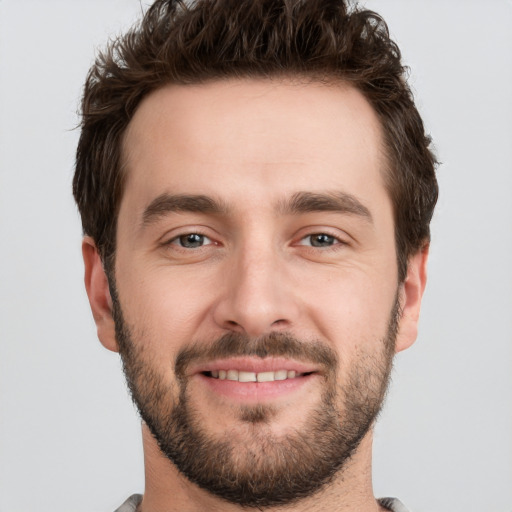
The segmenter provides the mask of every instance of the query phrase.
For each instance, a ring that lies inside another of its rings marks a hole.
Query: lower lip
[[[288,395],[299,390],[308,385],[317,378],[317,374],[310,374],[280,381],[266,382],[253,382],[243,383],[236,381],[208,377],[202,374],[197,374],[198,379],[214,393],[236,401],[254,403],[272,400]]]

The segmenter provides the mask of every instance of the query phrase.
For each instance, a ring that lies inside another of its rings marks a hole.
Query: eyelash
[[[163,245],[169,246],[170,245],[174,245],[178,247],[183,250],[187,250],[188,251],[194,249],[199,249],[209,245],[217,245],[208,236],[196,231],[185,233],[174,237]],[[180,240],[192,236],[201,237],[210,241],[208,244],[204,244],[204,243],[197,247],[186,247],[178,243]]]
[[[311,249],[316,250],[320,249],[325,251],[330,250],[338,250],[343,246],[348,244],[338,237],[328,232],[321,231],[319,232],[311,233],[301,238],[298,244]],[[313,238],[322,236],[331,239],[333,244],[325,246],[317,246],[313,245]],[[302,241],[309,239],[310,243],[309,245],[301,243]]]
[[[338,250],[344,246],[349,245],[345,241],[334,235],[326,231],[318,231],[306,235],[300,238],[299,242],[293,245],[303,246],[315,251],[319,250],[328,251],[334,251]],[[198,231],[193,231],[178,235],[162,245],[167,246],[175,246],[181,250],[187,251],[197,250],[212,245],[218,245],[216,242],[212,241],[210,237]],[[196,247],[187,247],[178,242],[184,238],[194,236],[201,237],[203,243]],[[312,241],[313,237],[319,237],[322,236],[326,237],[333,240],[332,245],[322,246],[315,246]],[[309,238],[310,244],[301,243]],[[208,240],[210,243],[204,243],[204,239]]]

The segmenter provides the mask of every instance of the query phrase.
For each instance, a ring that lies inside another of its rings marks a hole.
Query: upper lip
[[[255,373],[276,371],[281,370],[295,371],[300,374],[317,372],[318,368],[314,365],[281,357],[270,357],[262,359],[255,357],[246,356],[244,357],[237,357],[218,359],[193,365],[188,373],[192,375],[202,373],[221,370],[236,370]]]

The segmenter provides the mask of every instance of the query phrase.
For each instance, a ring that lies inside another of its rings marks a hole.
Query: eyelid
[[[312,236],[324,234],[335,239],[335,243],[332,247],[340,245],[349,245],[351,237],[346,233],[338,229],[323,227],[325,226],[312,226],[305,229],[302,229],[293,245],[301,245],[307,247],[311,247],[311,245],[299,243]],[[315,249],[322,249],[320,248],[312,247]],[[329,247],[325,247],[324,249],[329,249]]]
[[[297,245],[307,250],[321,252],[335,251],[344,247],[347,246],[347,243],[340,239],[327,234],[328,233],[317,233],[320,234],[324,234],[334,239],[333,243],[329,245],[321,245],[317,246],[310,242],[308,243],[302,243],[303,241],[314,236],[318,234],[312,234],[302,238]]]
[[[169,245],[176,245],[182,248],[186,248],[179,244],[174,242],[178,242],[180,238],[185,237],[191,235],[196,235],[200,236],[204,239],[209,241],[209,243],[204,243],[200,246],[203,247],[209,245],[215,244],[215,242],[208,236],[203,234],[196,231],[189,231],[191,232],[187,232],[180,234],[179,234],[170,239],[166,244]]]
[[[182,226],[168,231],[158,239],[157,244],[163,247],[171,245],[180,248],[190,250],[175,243],[180,237],[181,237],[193,234],[201,236],[211,241],[203,246],[216,245],[220,245],[214,231],[212,235],[212,230],[204,226],[198,225],[190,225],[188,226]]]

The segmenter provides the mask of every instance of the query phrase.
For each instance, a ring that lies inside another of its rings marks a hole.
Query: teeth
[[[257,381],[260,382],[271,382],[275,380],[274,376],[274,372],[270,372],[261,372],[257,374]]]
[[[275,372],[275,380],[286,380],[287,378],[287,371],[285,370],[279,370]]]
[[[239,373],[237,370],[228,370],[227,373],[227,380],[236,381],[238,381]]]
[[[262,372],[259,373],[253,372],[234,370],[211,370],[211,377],[220,379],[221,380],[227,380],[243,382],[267,382],[280,381],[288,379],[292,379],[301,374],[300,374],[293,370],[282,370]]]
[[[238,373],[238,378],[239,382],[256,382],[257,380],[256,373],[252,372],[240,371]]]

